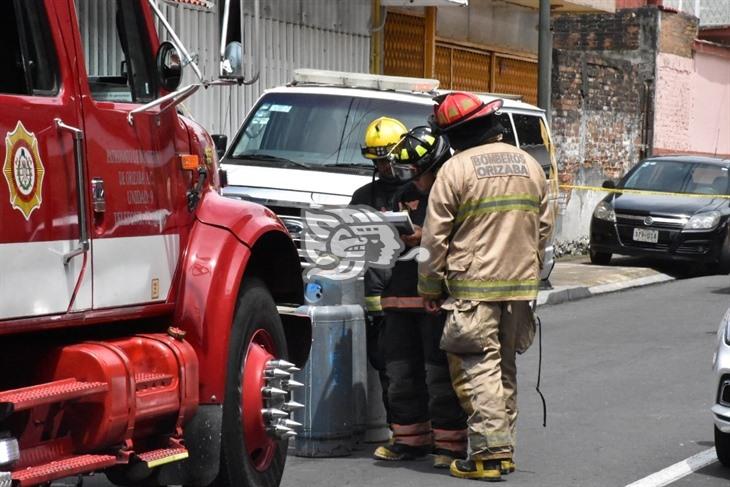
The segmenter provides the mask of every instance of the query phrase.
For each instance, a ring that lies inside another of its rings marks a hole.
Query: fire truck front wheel
[[[279,486],[285,464],[288,439],[284,419],[271,415],[269,411],[286,409],[284,404],[288,399],[288,377],[281,372],[288,372],[281,365],[287,357],[287,345],[281,321],[274,301],[263,281],[257,278],[246,278],[242,286],[231,330],[223,420],[221,463],[219,477],[216,485],[222,487],[274,487]]]

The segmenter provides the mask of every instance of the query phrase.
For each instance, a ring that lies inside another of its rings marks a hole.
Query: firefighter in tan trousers
[[[494,114],[502,106],[502,99],[485,103],[472,94],[456,92],[438,97],[433,124],[448,137],[456,153],[441,169],[430,195],[421,246],[430,252],[430,260],[420,263],[418,290],[430,312],[446,309],[447,317],[440,347],[447,352],[453,385],[468,416],[468,459],[452,461],[450,472],[454,477],[493,481],[514,470],[515,425],[517,417],[515,356],[529,348],[535,333],[535,325],[530,303],[537,295],[544,246],[552,231],[553,217],[548,203],[547,182],[542,168],[529,154],[514,146],[500,142],[503,129]]]

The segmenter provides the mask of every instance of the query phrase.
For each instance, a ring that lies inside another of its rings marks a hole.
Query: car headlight
[[[715,228],[719,224],[720,218],[720,213],[716,211],[709,212],[693,215],[685,225],[683,230],[709,230]]]
[[[616,222],[615,212],[613,208],[609,203],[602,201],[596,207],[594,211],[593,216],[598,219],[607,221],[612,222]]]

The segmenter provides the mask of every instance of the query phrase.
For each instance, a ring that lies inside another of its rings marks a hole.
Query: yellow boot
[[[502,459],[501,462],[500,466],[501,472],[502,475],[506,475],[515,471],[516,467],[516,465],[512,459]]]
[[[450,474],[455,477],[460,478],[476,480],[491,481],[495,482],[501,480],[501,460],[455,460],[450,467]]]

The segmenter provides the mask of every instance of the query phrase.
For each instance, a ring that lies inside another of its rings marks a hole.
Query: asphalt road
[[[730,303],[730,276],[709,276],[692,278],[539,309],[543,327],[543,365],[542,388],[548,402],[547,428],[542,428],[542,412],[539,397],[535,392],[538,352],[537,342],[519,361],[520,420],[518,429],[517,472],[505,477],[509,486],[567,487],[625,486],[713,447],[712,419],[709,410],[714,392],[710,361],[719,320]],[[432,469],[428,460],[402,463],[377,462],[369,457],[373,446],[350,457],[337,459],[306,459],[290,456],[281,487],[384,487],[434,487],[465,486],[473,483],[448,477],[448,473]],[[727,487],[730,473],[716,462],[671,484],[675,486]],[[95,487],[110,485],[99,476],[83,485]],[[666,485],[648,482],[641,487]]]
[[[719,320],[730,303],[730,276],[708,276],[682,280],[539,309],[543,325],[543,374],[541,387],[548,401],[547,428],[543,428],[539,396],[534,391],[537,369],[537,343],[519,361],[519,403],[521,414],[518,431],[517,472],[506,477],[509,486],[563,487],[568,486],[624,486],[713,447],[712,419],[709,410],[714,392],[711,370],[711,359]],[[465,481],[450,478],[447,473],[433,470],[427,461],[394,464],[374,461],[366,450],[351,458],[324,460],[290,458],[281,487],[340,487],[344,486],[377,487],[396,485],[400,487],[435,487],[463,485]],[[672,484],[679,486],[728,486],[730,472],[715,463]]]

